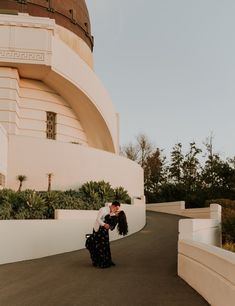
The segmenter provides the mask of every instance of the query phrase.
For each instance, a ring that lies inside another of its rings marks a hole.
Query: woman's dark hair
[[[112,202],[112,205],[116,206],[115,207],[119,206],[120,208],[120,202],[115,200],[115,201]]]
[[[118,220],[117,229],[119,234],[124,236],[127,235],[128,231],[128,226],[125,212],[124,211],[120,211],[117,216]]]

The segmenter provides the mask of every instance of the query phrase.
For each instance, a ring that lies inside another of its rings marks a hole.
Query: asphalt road
[[[177,276],[177,247],[178,221],[181,217],[153,212],[147,212],[147,225],[143,230],[129,237],[111,243],[112,257],[117,266],[106,269],[92,267],[87,249],[39,259],[0,266],[0,306],[128,306],[192,306],[209,305],[201,296]]]

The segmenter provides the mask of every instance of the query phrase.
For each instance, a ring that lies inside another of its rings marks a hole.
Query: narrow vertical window
[[[50,139],[56,139],[56,114],[52,112],[47,112],[47,116],[46,129],[47,138]]]

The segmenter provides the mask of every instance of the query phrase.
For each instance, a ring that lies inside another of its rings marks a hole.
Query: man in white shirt
[[[112,260],[110,248],[109,237],[109,229],[113,230],[118,223],[118,230],[121,235],[126,235],[128,230],[127,222],[125,217],[125,222],[123,223],[124,219],[122,217],[121,228],[120,225],[120,211],[119,213],[120,203],[117,201],[113,201],[112,204],[101,208],[98,213],[94,226],[93,233],[87,238],[86,243],[86,247],[90,253],[91,258],[93,266],[101,268],[107,268],[115,265]],[[111,216],[117,216],[115,217],[109,217]]]
[[[98,213],[94,226],[94,230],[97,232],[98,231],[100,226],[102,226],[108,229],[110,228],[109,224],[108,224],[104,222],[105,218],[106,215],[110,214],[111,216],[116,214],[118,211],[120,207],[120,203],[117,201],[113,201],[112,204],[101,208]]]

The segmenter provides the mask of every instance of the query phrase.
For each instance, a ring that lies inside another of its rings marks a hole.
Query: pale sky
[[[94,58],[96,73],[101,80],[111,96],[114,106],[120,117],[120,141],[122,145],[134,140],[139,133],[145,133],[154,144],[169,153],[174,144],[181,142],[187,149],[189,142],[196,141],[199,146],[213,132],[215,150],[220,153],[222,157],[233,157],[235,153],[234,131],[235,127],[235,0],[86,0],[90,15],[92,27],[92,33],[95,37]]]

